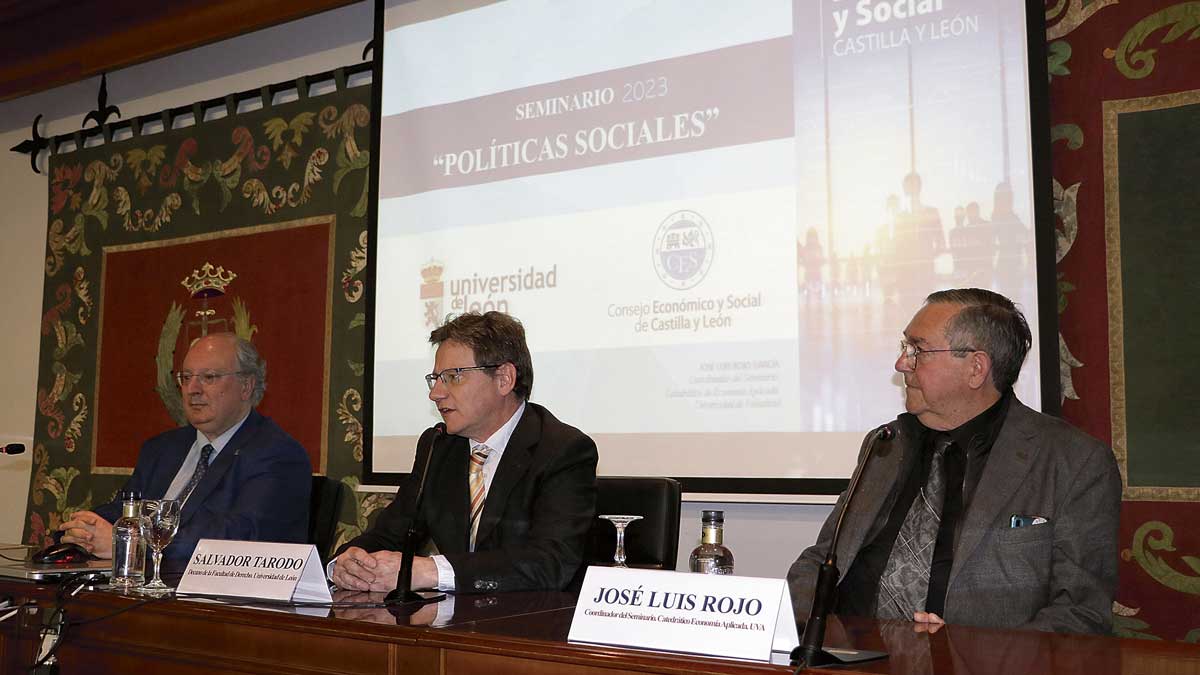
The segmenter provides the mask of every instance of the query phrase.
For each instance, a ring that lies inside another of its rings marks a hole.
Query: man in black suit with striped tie
[[[561,589],[570,583],[582,562],[585,539],[595,515],[596,444],[579,430],[561,422],[544,407],[528,401],[533,383],[532,364],[522,325],[508,314],[494,312],[462,314],[433,331],[429,341],[437,347],[433,370],[426,378],[432,400],[444,422],[444,434],[438,426],[425,431],[419,442],[413,470],[373,528],[343,546],[328,567],[329,577],[342,588],[365,591],[390,591],[395,587],[402,556],[400,549],[411,518],[422,471],[430,454],[423,501],[416,515],[422,555],[413,560],[413,588],[465,592]]]

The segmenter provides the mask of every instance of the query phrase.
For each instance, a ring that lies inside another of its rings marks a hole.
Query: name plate
[[[572,642],[631,647],[769,662],[772,651],[788,652],[800,643],[786,582],[780,579],[697,574],[593,566],[588,568],[579,597],[568,638]]]
[[[331,602],[332,600],[318,553],[313,545],[228,540],[200,539],[177,589],[180,594],[196,594],[254,598],[283,601]]]

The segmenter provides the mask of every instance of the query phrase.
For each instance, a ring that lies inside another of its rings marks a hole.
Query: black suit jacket
[[[949,623],[1076,633],[1108,633],[1111,628],[1111,606],[1117,582],[1118,531],[1122,484],[1112,450],[1061,420],[1033,411],[1014,398],[969,506],[961,517],[943,618]],[[880,531],[895,498],[894,484],[903,474],[905,459],[919,452],[916,417],[904,413],[894,425],[896,438],[879,444],[862,474],[859,490],[843,524],[836,554],[843,577],[862,547]],[[808,618],[817,571],[831,542],[834,525],[846,501],[844,492],[823,527],[816,544],[803,552],[787,574],[797,619]],[[1011,515],[1040,516],[1047,522],[1015,529],[1010,526]]]
[[[182,571],[200,538],[299,543],[306,542],[312,467],[305,449],[270,419],[252,410],[243,424],[217,456],[184,506],[177,535],[164,551],[164,570]],[[133,474],[122,489],[139,491],[145,499],[162,499],[196,438],[197,430],[191,426],[184,426],[151,438],[142,446]],[[94,510],[111,523],[121,516],[121,503],[115,500]]]
[[[528,403],[505,449],[488,492],[477,531],[475,552],[469,552],[469,441],[466,437],[441,435],[428,449],[435,430],[429,428],[419,440],[413,471],[403,482],[393,502],[382,512],[373,528],[339,548],[338,554],[354,545],[367,551],[400,550],[409,521],[426,456],[432,451],[423,502],[418,518],[418,551],[431,541],[453,566],[457,593],[529,590],[557,590],[568,586],[582,561],[585,539],[595,515],[597,450],[594,441],[577,429],[563,423],[538,404]]]

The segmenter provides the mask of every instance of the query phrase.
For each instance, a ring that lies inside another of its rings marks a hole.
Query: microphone
[[[402,559],[397,578],[396,588],[384,597],[384,606],[393,606],[410,603],[428,604],[445,598],[444,594],[427,597],[418,594],[412,590],[413,558],[415,554],[417,518],[421,507],[430,462],[436,442],[446,433],[446,425],[438,422],[431,433],[427,433],[426,456],[412,511],[403,543],[401,547]]]
[[[26,449],[25,445],[20,443],[12,443],[0,446],[0,454],[13,455],[23,454]]]
[[[867,435],[860,450],[863,457],[852,476],[844,503],[835,525],[830,545],[824,562],[820,565],[809,616],[800,645],[793,650],[790,658],[793,665],[802,664],[809,667],[860,662],[885,657],[886,653],[854,650],[838,650],[837,657],[822,648],[828,616],[832,611],[840,575],[836,561],[837,544],[845,515],[849,511],[862,474],[878,441],[889,441],[896,435],[890,423],[878,427]]]

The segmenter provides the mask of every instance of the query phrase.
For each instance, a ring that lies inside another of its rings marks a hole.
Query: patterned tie
[[[925,611],[933,554],[937,539],[946,491],[945,454],[954,440],[947,435],[940,435],[936,440],[926,483],[914,500],[902,524],[881,577],[877,597],[877,617],[883,619],[901,619],[911,621],[915,611]]]
[[[202,447],[199,460],[190,479],[178,498],[181,505],[184,504],[201,481],[207,470],[212,455],[215,450],[211,444],[207,444]]]
[[[479,444],[472,449],[470,456],[469,484],[470,488],[470,552],[475,550],[475,539],[479,517],[482,511],[485,499],[485,485],[483,469],[486,460],[492,449],[484,444]]]

